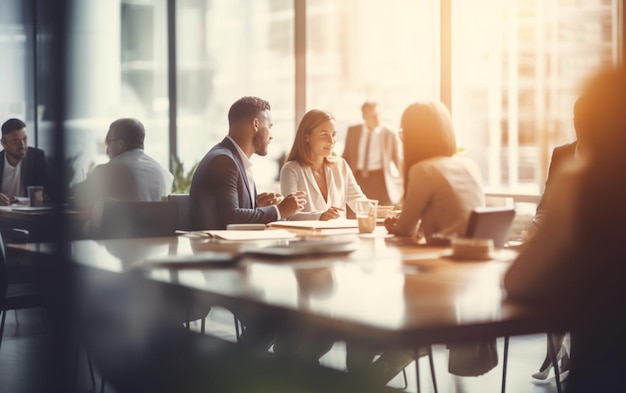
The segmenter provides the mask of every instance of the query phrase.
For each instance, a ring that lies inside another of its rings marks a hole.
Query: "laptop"
[[[512,225],[515,215],[515,210],[511,207],[485,207],[476,209],[471,213],[465,236],[469,238],[489,238],[493,239],[495,248],[501,248],[505,245],[509,231]]]

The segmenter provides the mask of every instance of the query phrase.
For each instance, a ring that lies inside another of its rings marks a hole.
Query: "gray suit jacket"
[[[193,230],[220,229],[225,229],[228,224],[235,223],[269,223],[278,219],[278,213],[275,206],[256,207],[256,200],[252,200],[250,191],[253,186],[249,184],[243,163],[233,143],[226,137],[208,152],[201,161],[193,176],[190,191],[190,219]],[[253,193],[256,199],[256,188]]]
[[[383,169],[385,181],[385,186],[390,199],[394,204],[398,204],[401,199],[403,190],[402,183],[402,172],[403,160],[402,143],[397,133],[382,125],[382,137],[383,142],[382,151]],[[354,173],[357,169],[357,165],[359,157],[359,142],[361,138],[364,127],[360,124],[348,128],[343,156]]]

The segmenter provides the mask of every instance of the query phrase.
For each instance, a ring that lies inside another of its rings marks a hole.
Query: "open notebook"
[[[314,220],[288,221],[276,221],[268,224],[268,228],[275,229],[285,229],[289,231],[304,234],[321,234],[325,235],[336,234],[354,234],[358,233],[358,224],[357,220],[345,219],[339,219],[335,220],[330,220],[326,221]]]
[[[195,237],[200,237],[231,241],[246,241],[291,239],[297,235],[286,230],[267,230],[263,231],[257,230],[206,230],[204,231],[196,231],[186,232],[180,231],[186,236],[194,238]]]

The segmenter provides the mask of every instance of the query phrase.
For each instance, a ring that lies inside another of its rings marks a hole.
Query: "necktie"
[[[363,178],[367,178],[368,176],[369,157],[370,147],[371,135],[372,131],[366,131],[366,141],[364,155],[363,166],[360,172],[361,172],[361,177]]]

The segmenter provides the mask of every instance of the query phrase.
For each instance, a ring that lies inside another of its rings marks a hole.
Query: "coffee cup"
[[[29,200],[29,205],[32,207],[39,207],[43,205],[43,201],[44,187],[42,186],[28,186],[27,189]]]

